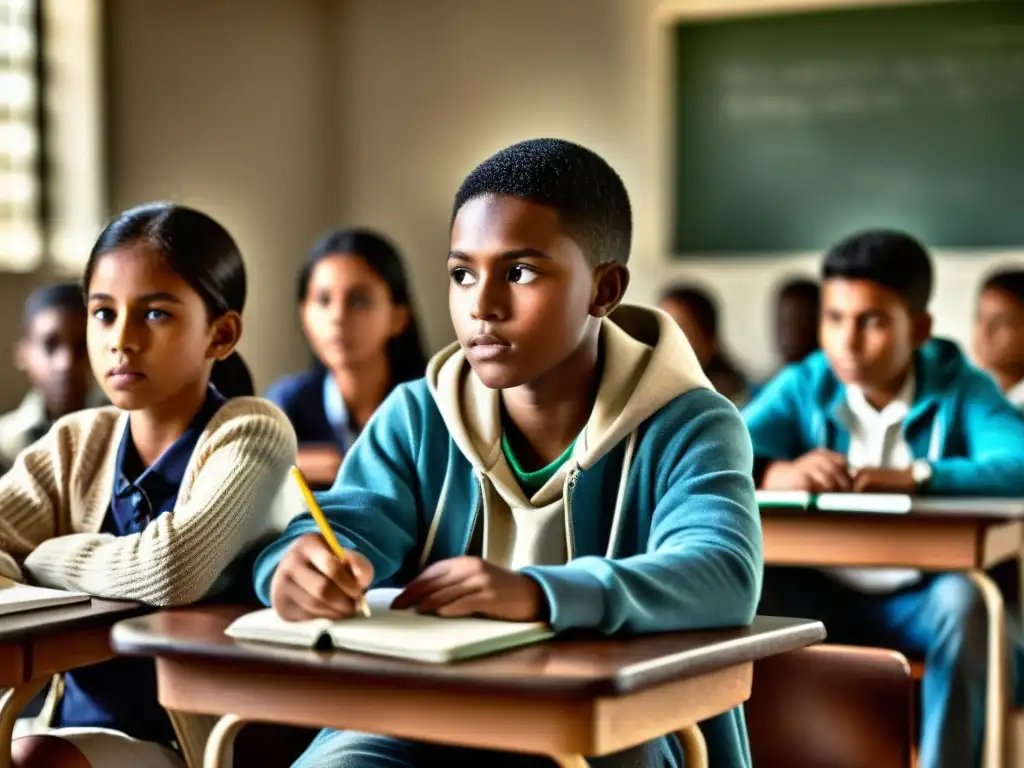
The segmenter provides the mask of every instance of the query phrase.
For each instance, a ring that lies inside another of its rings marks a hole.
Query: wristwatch
[[[932,467],[929,461],[925,459],[914,460],[911,466],[911,475],[916,490],[921,490],[925,488],[932,479],[933,472]]]

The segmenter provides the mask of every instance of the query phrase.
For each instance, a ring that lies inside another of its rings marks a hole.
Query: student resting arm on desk
[[[246,283],[242,259],[231,235],[205,214],[170,204],[154,204],[126,211],[103,231],[88,260],[83,281],[88,311],[87,332],[89,358],[94,373],[113,405],[65,416],[17,458],[14,468],[0,480],[0,569],[8,576],[107,598],[138,600],[157,605],[185,605],[209,595],[239,556],[272,533],[271,502],[296,454],[295,436],[285,416],[273,404],[251,397],[226,398],[210,383],[216,364],[232,356],[240,335]],[[179,768],[185,764],[173,749],[174,732],[157,699],[153,661],[121,658],[67,673],[53,731],[14,742],[16,768],[102,768],[113,765]]]
[[[884,231],[859,234],[833,247],[824,260],[820,335],[822,351],[783,371],[744,412],[764,489],[782,490],[884,492],[974,496],[1024,496],[1024,418],[1005,400],[989,377],[969,365],[953,343],[930,338],[931,318],[926,311],[932,288],[931,260],[921,245],[904,234]],[[979,764],[985,712],[987,621],[984,605],[972,582],[962,574],[922,574],[918,571],[833,569],[826,574],[808,569],[768,568],[761,613],[812,617],[825,621],[832,641],[888,646],[926,660],[920,766],[969,768]]]
[[[422,377],[426,366],[406,271],[397,249],[383,237],[364,229],[346,229],[329,234],[316,243],[298,277],[298,301],[303,330],[319,363],[312,370],[281,379],[267,390],[266,397],[281,407],[293,423],[299,442],[298,466],[314,487],[329,487],[335,480],[342,458],[379,405],[396,385]]]
[[[317,497],[344,546],[352,549],[355,577],[330,553],[308,515],[298,517],[256,563],[257,594],[287,619],[351,615],[357,595],[369,585],[405,585],[395,604],[447,616],[475,614],[511,620],[548,620],[557,631],[644,632],[745,625],[753,619],[762,573],[761,534],[754,496],[749,440],[735,407],[711,390],[684,336],[666,314],[619,304],[627,285],[631,219],[628,195],[618,175],[594,153],[562,140],[532,140],[503,150],[473,170],[457,193],[451,226],[449,306],[459,341],[431,360],[427,380],[405,385],[393,392],[350,453],[333,488]],[[359,768],[389,757],[391,766],[477,765],[528,766],[551,764],[540,757],[501,755],[350,732],[323,732],[296,765]],[[743,713],[736,709],[702,724],[713,766],[750,765]],[[621,755],[591,760],[590,765],[678,766],[681,750],[672,736]]]

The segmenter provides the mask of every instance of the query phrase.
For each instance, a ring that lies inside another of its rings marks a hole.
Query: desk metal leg
[[[550,758],[558,768],[588,768],[588,764],[585,758],[580,755],[549,755]]]
[[[679,731],[677,735],[681,743],[686,768],[708,768],[708,758],[706,742],[698,725],[694,724]],[[550,757],[559,768],[587,768],[588,764],[585,758],[579,755],[561,756],[554,755]]]
[[[708,756],[706,742],[698,725],[694,724],[678,732],[677,735],[681,742],[686,768],[708,768]]]
[[[206,745],[203,763],[203,768],[231,768],[233,757],[233,744],[238,732],[249,722],[235,715],[225,715],[214,726]],[[706,743],[698,726],[693,725],[679,732],[679,737],[682,743],[686,768],[708,768]],[[548,755],[558,768],[588,768],[588,763],[584,756],[578,755]],[[0,768],[9,768],[9,764],[0,764]]]
[[[42,688],[48,682],[49,678],[44,678],[30,681],[16,687],[0,689],[0,768],[10,768],[11,762],[12,738],[14,726],[18,716],[23,709]]]
[[[233,745],[238,732],[246,725],[247,721],[235,715],[225,715],[217,723],[212,730],[208,739],[204,755],[203,768],[231,768],[233,761]]]
[[[970,570],[968,575],[978,587],[986,606],[989,621],[988,632],[988,668],[986,706],[986,721],[982,765],[986,768],[1002,768],[1004,764],[1006,743],[1005,726],[1008,714],[1007,677],[1008,659],[1005,626],[1004,601],[998,588],[989,576],[982,569]]]

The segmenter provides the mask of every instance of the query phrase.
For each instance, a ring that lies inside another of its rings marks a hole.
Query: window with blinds
[[[39,116],[40,91],[37,65],[39,50],[37,35],[35,0],[0,0],[0,271],[29,271],[39,266],[43,252],[41,205],[43,194],[40,170],[41,142]]]

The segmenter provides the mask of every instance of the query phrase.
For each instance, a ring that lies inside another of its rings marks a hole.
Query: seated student
[[[943,495],[1024,496],[1024,418],[1011,407],[987,376],[970,365],[953,343],[933,338],[927,308],[932,288],[932,265],[924,248],[908,235],[887,231],[869,231],[854,236],[833,247],[824,258],[821,329],[822,351],[783,371],[745,411],[763,488],[781,490],[928,493]],[[896,569],[834,569],[824,572],[798,568],[768,568],[760,613],[814,617],[824,621],[834,642],[887,646],[926,661],[919,766],[968,768],[979,764],[984,726],[987,659],[987,616],[982,598],[967,575]]]
[[[1019,409],[1024,410],[1024,270],[1004,270],[995,273],[986,278],[981,288],[974,325],[973,342],[975,359],[992,376],[1011,403]]]
[[[786,281],[779,288],[776,295],[774,325],[775,339],[777,351],[784,365],[800,362],[819,348],[818,330],[820,310],[820,286],[812,280],[798,278]]]
[[[747,400],[749,393],[749,382],[746,377],[733,363],[723,350],[719,335],[719,315],[717,305],[709,293],[699,287],[679,285],[671,288],[663,293],[659,306],[673,318],[685,334],[705,373],[717,391],[736,404],[741,405]]]
[[[171,204],[152,204],[125,211],[102,232],[88,259],[83,280],[88,313],[88,350],[92,371],[114,406],[83,411],[59,419],[46,434],[19,455],[12,470],[0,480],[0,570],[6,577],[108,598],[136,600],[162,606],[188,604],[215,593],[239,557],[270,533],[269,507],[297,452],[294,433],[284,414],[268,402],[247,396],[228,400],[210,384],[213,369],[232,356],[241,333],[246,284],[241,255],[227,231],[203,213]],[[157,701],[155,671],[152,661],[122,658],[66,673],[53,731],[14,742],[15,768],[100,768],[117,765],[181,768],[170,721]]]
[[[798,278],[786,281],[779,288],[776,294],[774,309],[774,329],[776,348],[784,366],[800,362],[819,348],[818,333],[818,323],[820,311],[820,287],[815,281]],[[751,387],[750,399],[755,398],[763,390],[764,382]]]
[[[23,335],[15,349],[15,367],[26,375],[32,388],[17,409],[0,417],[0,474],[8,470],[19,453],[44,434],[58,418],[86,407],[92,379],[86,352],[86,314],[81,289],[77,284],[67,283],[47,286],[36,290],[28,298],[25,305]]]
[[[627,285],[631,219],[628,195],[618,176],[597,154],[567,141],[540,138],[505,148],[473,170],[455,195],[448,260],[450,313],[459,341],[432,358],[426,380],[397,387],[349,454],[333,487],[318,498],[344,546],[352,549],[352,569],[339,566],[308,515],[299,516],[260,557],[255,568],[256,593],[286,619],[348,616],[360,591],[376,584],[406,585],[394,605],[447,616],[478,615],[515,621],[548,620],[558,633],[575,629],[630,633],[745,625],[753,619],[762,570],[761,536],[752,483],[749,441],[735,408],[710,388],[688,343],[670,318],[654,310],[619,305]],[[323,731],[297,766],[549,765],[548,759],[425,744],[354,732]],[[702,724],[713,765],[749,766],[744,720],[739,708]],[[590,760],[591,765],[677,766],[681,755],[673,737],[620,756]]]
[[[368,419],[395,386],[423,376],[426,366],[406,271],[397,249],[385,239],[364,229],[345,229],[326,236],[314,246],[298,279],[298,300],[303,329],[318,361],[312,370],[284,378],[272,385],[264,395],[283,409],[293,423],[300,445],[298,466],[314,485],[329,486],[335,479],[340,462]]]

